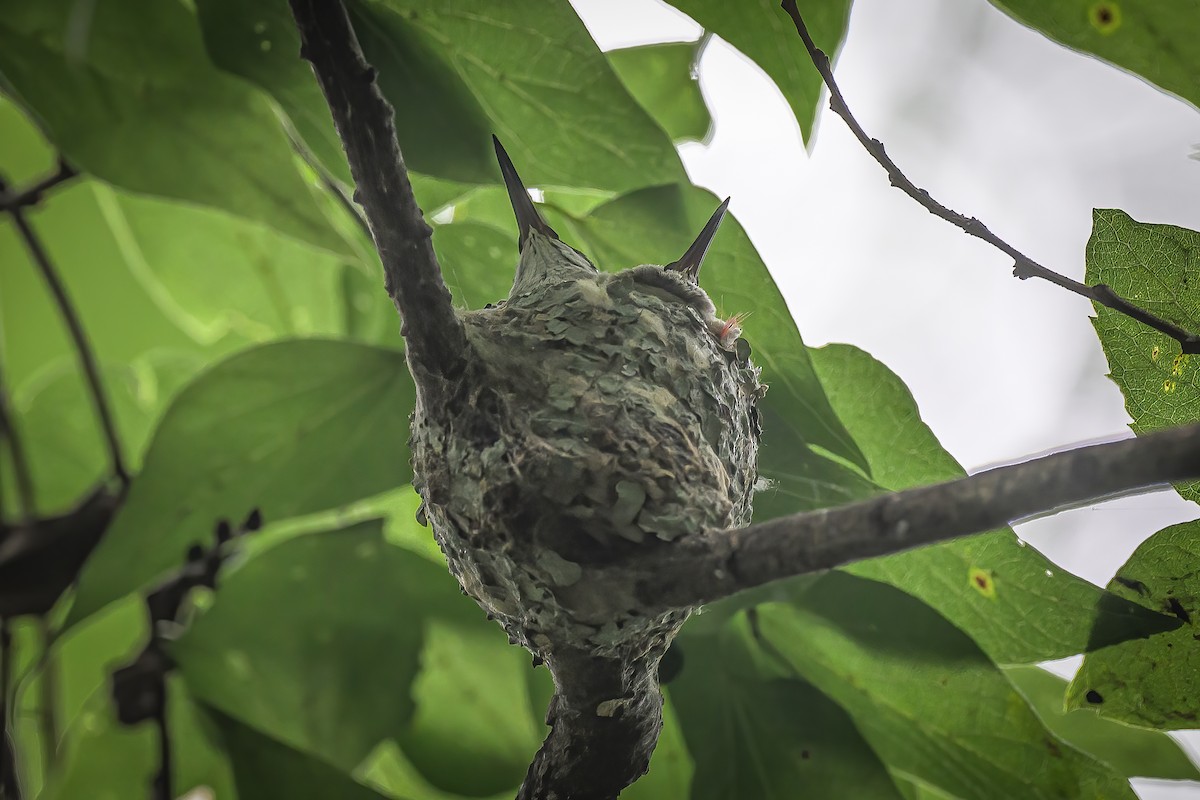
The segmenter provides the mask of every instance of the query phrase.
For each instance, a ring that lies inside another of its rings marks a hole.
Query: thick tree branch
[[[629,585],[644,612],[703,604],[782,578],[831,569],[854,561],[896,553],[922,545],[991,530],[1032,515],[1112,495],[1166,483],[1200,477],[1200,423],[1122,441],[1079,448],[988,471],[954,481],[889,494],[844,506],[788,516],[740,529],[719,531],[689,539],[621,566],[626,575],[609,579]]]
[[[886,171],[892,185],[904,192],[933,214],[955,225],[968,234],[987,242],[1014,259],[1014,276],[1023,280],[1033,277],[1040,278],[1128,316],[1175,339],[1180,343],[1183,353],[1200,353],[1200,334],[1192,333],[1126,300],[1105,284],[1090,286],[1060,275],[1030,258],[994,234],[979,219],[966,217],[933,199],[927,191],[919,188],[903,173],[887,153],[882,142],[867,135],[851,112],[835,80],[828,57],[813,41],[798,10],[795,0],[783,0],[782,7],[789,14],[816,68],[830,91],[830,108],[842,118],[865,149]]]
[[[401,315],[409,360],[420,388],[423,376],[454,376],[465,366],[466,337],[456,316],[432,246],[432,232],[416,202],[395,134],[393,109],[377,88],[375,70],[366,61],[341,0],[289,0],[302,40],[301,56],[310,62],[325,95],[345,150],[357,188],[355,198],[364,208],[385,272],[386,288]]]

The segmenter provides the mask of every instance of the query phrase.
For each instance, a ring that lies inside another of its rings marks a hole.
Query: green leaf
[[[658,44],[608,51],[606,55],[612,67],[630,93],[667,133],[675,141],[706,140],[711,129],[712,121],[693,70],[699,54],[701,42],[696,42]]]
[[[621,800],[660,800],[677,798],[681,799],[688,796],[688,787],[693,783],[694,765],[685,743],[680,722],[669,692],[665,692],[663,715],[663,727],[651,759],[648,772],[620,794]]]
[[[1113,767],[1128,777],[1142,777],[1172,780],[1200,780],[1200,772],[1173,738],[1156,731],[1142,730],[1105,720],[1096,714],[1083,710],[1067,711],[1065,707],[1067,681],[1039,667],[1016,667],[1004,671],[1008,678],[1030,702],[1048,728],[1061,738]]]
[[[503,142],[528,185],[582,187],[620,192],[643,186],[685,180],[684,172],[670,139],[627,92],[567,1],[526,0],[481,5],[473,0],[384,0],[370,7],[394,11],[414,37],[406,42],[436,56],[439,64],[448,66],[484,109],[491,129]],[[406,101],[396,103],[399,108],[410,107]],[[478,146],[488,147],[486,135]]]
[[[845,797],[892,800],[900,797],[887,772],[845,712],[811,685],[780,669],[755,646],[744,615],[705,635],[685,634],[676,643],[683,653],[682,671],[670,685],[670,696],[695,766],[690,800],[734,800],[738,798]]]
[[[222,739],[229,758],[238,796],[250,800],[386,800],[387,796],[357,782],[343,772],[261,733],[214,709],[206,709]]]
[[[109,455],[90,394],[75,359],[48,366],[13,398],[33,479],[37,507],[43,511],[58,511],[72,506],[112,470]],[[200,359],[190,354],[164,352],[140,358],[131,364],[101,368],[101,380],[114,415],[128,467],[135,472],[140,467],[141,453],[160,414],[183,383],[203,365]]]
[[[708,31],[722,38],[758,65],[778,87],[791,107],[806,142],[810,140],[823,85],[789,16],[772,0],[756,0],[736,4],[715,0],[670,0],[671,4],[691,17]],[[799,0],[798,7],[816,44],[833,58],[845,35],[850,11],[850,0]]]
[[[38,800],[73,800],[84,797],[100,800],[123,800],[147,796],[152,776],[159,770],[157,728],[149,722],[130,727],[123,726],[116,718],[106,682],[89,699],[65,733],[65,762],[61,771],[51,778]],[[228,764],[210,739],[208,722],[177,679],[168,678],[167,714],[172,760],[172,784],[176,793],[181,796],[202,785],[222,800],[235,798]],[[245,799],[264,795],[242,794]]]
[[[1093,232],[1086,249],[1086,282],[1107,284],[1120,295],[1162,317],[1193,332],[1200,331],[1200,297],[1194,285],[1200,270],[1200,233],[1180,227],[1136,222],[1122,211],[1097,209],[1093,214]],[[1126,316],[1096,304],[1097,317],[1093,321],[1110,368],[1111,377],[1124,395],[1126,408],[1133,420],[1131,427],[1138,434],[1200,420],[1200,371],[1193,356],[1182,354],[1180,343]],[[1200,480],[1176,485],[1182,497],[1200,503]]]
[[[967,636],[918,600],[885,585],[833,571],[804,593],[799,604],[762,606],[756,611],[762,645],[845,709],[864,738],[892,770],[938,788],[961,800],[1024,798],[1135,798],[1126,780],[1106,766],[1053,735],[989,659]]]
[[[471,603],[461,597],[453,580],[441,566],[383,540],[381,520],[372,520],[342,529],[296,536],[257,555],[222,581],[214,603],[170,649],[191,692],[205,703],[271,737],[350,772],[382,739],[403,737],[415,709],[409,687],[418,672],[418,659],[425,638],[424,621],[434,615],[477,626],[505,641],[502,633],[490,627]],[[447,700],[433,692],[433,703]]]
[[[484,797],[518,787],[547,731],[540,717],[531,715],[526,675],[532,668],[529,654],[521,648],[510,645],[499,626],[484,623],[483,614],[473,614],[479,625],[450,624],[441,620],[430,620],[425,627],[425,641],[421,656],[421,670],[411,688],[416,704],[416,713],[397,740],[407,758],[433,787],[469,797]],[[454,596],[453,583],[443,576],[441,580]],[[428,598],[421,598],[422,611],[428,613]]]
[[[518,254],[514,238],[489,225],[473,221],[465,221],[441,225],[434,229],[433,242],[447,284],[457,306],[474,310],[506,298],[513,282]]]
[[[256,507],[271,521],[330,508],[405,484],[412,479],[407,447],[408,417],[415,396],[402,352],[343,342],[316,340],[289,340],[252,348],[214,366],[182,390],[162,419],[128,498],[83,571],[67,624],[73,624],[180,564],[189,544],[210,541],[217,519],[241,520]]]
[[[1200,86],[1195,79],[1200,67],[1200,51],[1194,45],[1200,38],[1200,18],[1195,8],[1185,3],[1162,3],[1151,0],[1073,0],[1048,3],[1041,0],[991,0],[995,5],[1022,23],[1071,48],[1100,58],[1196,105],[1200,105]]]
[[[1200,700],[1195,691],[1195,676],[1200,668],[1200,578],[1195,567],[1200,560],[1200,520],[1167,527],[1153,535],[1139,546],[1109,584],[1110,591],[1174,616],[1184,623],[1179,629],[1141,641],[1127,642],[1089,654],[1068,689],[1067,708],[1089,708],[1108,718],[1140,726],[1169,730],[1200,727]]]
[[[722,314],[749,313],[743,325],[745,339],[752,345],[754,361],[762,367],[763,380],[771,387],[762,405],[771,416],[765,424],[764,441],[776,443],[795,462],[817,456],[803,447],[805,443],[816,445],[866,469],[865,458],[830,406],[795,323],[784,300],[753,245],[737,221],[728,215],[706,258],[700,281]],[[666,264],[678,258],[693,240],[718,203],[710,193],[693,187],[665,186],[635,191],[596,208],[590,215],[575,222],[585,245],[599,267],[612,271],[646,263]]]
[[[334,252],[348,252],[345,242],[334,232],[295,165],[292,150],[269,103],[258,91],[212,67],[205,56],[193,17],[182,3],[147,0],[98,4],[85,19],[76,14],[72,0],[48,0],[34,4],[5,0],[0,8],[0,85],[33,115],[48,138],[80,169],[130,191],[167,197],[213,207],[270,225],[287,235]],[[155,31],[153,36],[130,36],[130,31]]]
[[[122,193],[98,186],[95,193],[98,205],[131,270],[168,316],[200,342],[214,342],[233,330],[246,339],[259,341],[287,335],[339,334],[344,331],[339,290],[342,259],[292,241],[264,226],[202,208]]]
[[[852,573],[889,583],[926,602],[967,633],[998,663],[1025,663],[1062,657],[1171,628],[1175,622],[1106,592],[1062,569],[1006,529],[861,562],[845,568]],[[877,482],[893,491],[962,477],[965,473],[921,419],[914,399],[899,377],[865,352],[848,345],[830,345],[810,352],[834,408],[863,448]]]

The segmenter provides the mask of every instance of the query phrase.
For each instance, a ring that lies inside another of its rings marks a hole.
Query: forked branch
[[[933,214],[955,225],[968,234],[991,244],[1014,260],[1013,275],[1021,279],[1040,278],[1132,318],[1179,341],[1183,353],[1200,353],[1200,334],[1192,333],[1126,300],[1105,284],[1088,285],[1063,276],[1038,263],[993,233],[980,220],[960,214],[937,201],[927,191],[916,186],[899,168],[887,153],[882,142],[868,136],[851,112],[837,84],[827,55],[816,46],[805,25],[794,0],[783,0],[782,7],[791,18],[815,66],[830,91],[830,108],[843,119],[863,147],[887,172],[890,182]]]

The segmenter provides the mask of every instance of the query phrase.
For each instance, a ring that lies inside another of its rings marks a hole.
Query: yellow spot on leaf
[[[996,595],[996,591],[995,582],[991,571],[982,569],[977,567],[973,567],[969,570],[968,577],[970,585],[983,596],[990,599],[995,599]]]
[[[1183,368],[1187,361],[1187,355],[1181,354],[1175,357],[1172,362],[1171,375],[1178,377],[1183,375]]]
[[[1174,392],[1176,388],[1176,382],[1171,379],[1166,379],[1163,383],[1162,388],[1164,393],[1169,394]]]
[[[1088,13],[1089,21],[1094,28],[1103,35],[1109,35],[1116,31],[1121,25],[1121,10],[1118,4],[1109,0],[1101,0],[1091,6]]]
[[[1156,345],[1152,349],[1151,354],[1151,358],[1153,362],[1157,362],[1160,355],[1160,347]]]

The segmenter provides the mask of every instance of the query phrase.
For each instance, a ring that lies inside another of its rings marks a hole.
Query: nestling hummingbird
[[[666,266],[642,265],[614,273],[600,272],[584,254],[562,241],[541,215],[499,141],[495,149],[518,225],[519,260],[509,297],[489,309],[459,312],[471,347],[467,369],[439,407],[417,407],[413,424],[414,482],[423,499],[423,509],[460,585],[520,643],[551,664],[564,648],[607,658],[647,658],[656,663],[689,609],[646,618],[638,613],[638,599],[594,580],[597,570],[647,548],[667,547],[684,536],[748,523],[755,481],[760,426],[756,403],[765,390],[735,321],[722,320],[696,279],[729,203],[722,202],[686,253]]]

